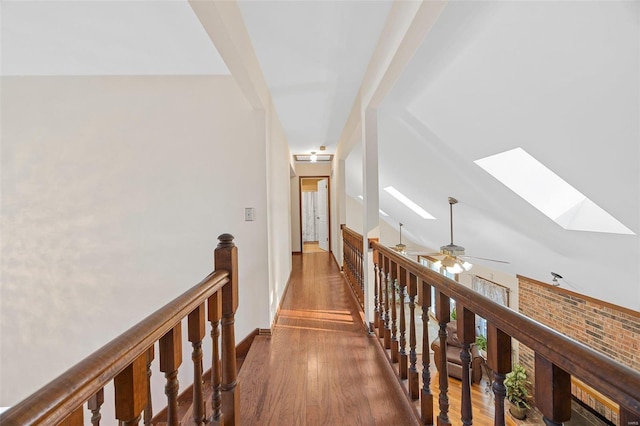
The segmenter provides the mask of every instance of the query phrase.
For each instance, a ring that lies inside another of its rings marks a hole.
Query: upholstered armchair
[[[456,321],[450,321],[447,326],[447,365],[448,375],[461,380],[462,378],[462,362],[460,358],[460,353],[462,348],[462,344],[459,340],[457,334]],[[470,350],[471,356],[470,375],[471,383],[479,383],[482,377],[482,365],[484,361],[480,354],[479,350],[475,344],[471,344]],[[438,337],[430,344],[434,352],[434,361],[437,368],[440,369],[440,341]]]

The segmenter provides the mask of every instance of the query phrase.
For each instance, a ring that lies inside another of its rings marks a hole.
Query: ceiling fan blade
[[[423,256],[432,257],[440,257],[445,255],[439,252],[433,252],[417,251],[409,250],[408,249],[407,254]]]
[[[464,255],[458,256],[462,258],[472,259],[476,259],[489,261],[506,264],[510,264],[510,262],[508,261],[499,260],[487,258],[472,256]]]

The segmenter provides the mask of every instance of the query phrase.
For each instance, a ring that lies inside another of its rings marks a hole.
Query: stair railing
[[[364,287],[363,264],[363,237],[354,231],[341,224],[343,239],[343,272],[362,309],[364,309]]]
[[[158,341],[160,371],[164,373],[166,378],[165,393],[167,397],[167,425],[179,425],[177,400],[178,392],[177,371],[182,362],[182,320],[187,318],[188,338],[193,347],[194,376],[193,389],[193,425],[239,425],[239,397],[236,379],[236,362],[234,328],[234,319],[238,304],[238,272],[237,249],[230,234],[222,234],[214,254],[215,270],[196,285],[107,344],[12,408],[0,415],[0,422],[3,426],[46,425],[84,425],[84,403],[92,414],[91,421],[93,425],[100,425],[105,386],[113,380],[115,391],[115,416],[120,425],[138,425],[144,412],[144,425],[150,425],[153,417],[150,391],[151,363],[155,356],[155,345]],[[210,416],[206,419],[202,385],[202,342],[205,336],[205,317],[210,322],[213,347]]]
[[[456,300],[457,333],[462,346],[461,420],[464,425],[472,425],[472,408],[470,374],[470,347],[475,341],[475,314],[487,320],[487,364],[493,372],[492,388],[495,406],[494,425],[505,425],[505,375],[512,370],[512,337],[535,351],[535,405],[540,410],[547,425],[560,425],[571,418],[571,377],[574,376],[620,404],[620,425],[636,424],[640,416],[640,373],[615,361],[560,333],[515,311],[511,310],[371,239],[368,244],[373,251],[374,294],[375,306],[374,326],[383,346],[390,351],[390,361],[398,365],[397,372],[412,400],[420,400],[420,414],[422,423],[426,425],[450,425],[447,362],[447,324],[450,320],[450,299]],[[429,309],[433,304],[439,327],[438,337],[440,341],[439,393],[435,402],[430,387],[431,383],[429,350],[430,340],[428,327]],[[422,342],[416,342],[415,307],[422,309]],[[408,300],[409,314],[408,334],[409,344],[408,353],[406,346],[407,327],[403,312],[405,300]],[[416,346],[420,343],[422,348],[422,380],[420,380]],[[343,225],[343,235],[358,234]],[[396,312],[400,309],[400,325],[396,327]],[[432,301],[432,288],[436,290]]]

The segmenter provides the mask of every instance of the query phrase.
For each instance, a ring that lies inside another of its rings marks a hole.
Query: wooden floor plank
[[[400,385],[380,355],[376,340],[366,333],[357,307],[330,253],[309,253],[293,257],[292,278],[271,337],[260,336],[256,338],[240,373],[241,393],[241,421],[243,425],[412,425],[417,423],[412,407],[400,393]]]
[[[366,333],[358,305],[329,253],[307,253],[293,256],[292,277],[275,326],[271,336],[257,336],[240,372],[239,381],[241,388],[241,424],[246,425],[417,425],[415,413],[420,409],[419,400],[412,406],[402,394],[406,389],[406,380],[401,384],[392,371],[398,366],[389,362],[389,351],[384,351],[376,338]],[[472,386],[474,425],[493,425],[494,402],[492,393],[486,391],[486,383],[484,378],[482,383]],[[460,380],[450,379],[450,404],[449,417],[453,425],[460,425]],[[431,385],[435,406],[434,418],[438,413],[438,374],[432,361],[431,366],[432,377]],[[507,414],[507,426],[516,426],[515,422]],[[421,354],[417,362],[421,377]]]

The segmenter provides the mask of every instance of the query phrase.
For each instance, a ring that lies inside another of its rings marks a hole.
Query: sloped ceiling
[[[450,2],[379,112],[380,204],[392,223],[404,222],[406,232],[428,247],[436,248],[449,242],[448,209],[447,196],[454,196],[461,201],[454,209],[455,242],[466,247],[467,254],[511,261],[511,265],[486,264],[495,268],[549,282],[551,270],[565,276],[564,287],[637,310],[640,306],[640,132],[639,3],[623,2]],[[474,160],[520,146],[635,232],[636,236],[565,230],[474,164]],[[434,215],[436,220],[423,220],[381,190],[391,184]],[[347,191],[355,198],[359,183],[360,170],[348,170]]]
[[[186,0],[160,1],[1,1],[1,70],[3,76],[147,75],[214,75],[229,74],[228,69]]]
[[[402,220],[406,233],[419,243],[435,249],[448,241],[448,195],[461,200],[455,209],[455,242],[466,247],[469,254],[507,260],[512,264],[501,269],[549,282],[551,270],[566,277],[563,285],[585,294],[639,310],[640,306],[640,86],[640,2],[565,2],[450,1],[379,110],[380,207],[391,216],[384,219],[394,226]],[[2,1],[2,75],[75,75],[224,74],[229,72],[186,0],[172,1],[93,2],[73,1]],[[293,153],[311,152],[323,144],[333,153],[393,3],[389,1],[240,1],[239,5],[263,73]],[[473,160],[521,146],[637,234],[620,235],[564,230],[475,165]],[[435,216],[436,220],[422,220],[381,190],[391,184]],[[355,198],[361,193],[359,152],[356,147],[347,161],[347,193]]]
[[[240,0],[239,4],[257,56],[293,154],[317,152],[322,144],[327,147],[326,153],[335,153],[338,139],[346,121],[392,4],[391,0],[357,1],[268,1]]]

